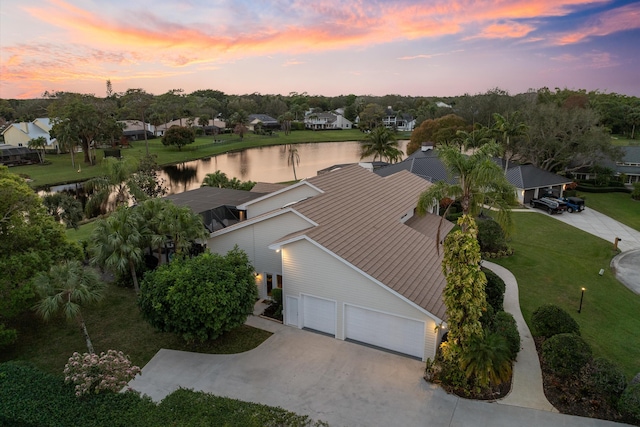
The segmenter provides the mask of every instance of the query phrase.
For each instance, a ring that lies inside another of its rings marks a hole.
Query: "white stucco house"
[[[210,251],[223,254],[237,245],[248,254],[256,271],[258,292],[265,299],[274,287],[282,287],[285,325],[317,331],[340,339],[364,343],[424,360],[433,358],[442,336],[445,314],[445,308],[442,296],[445,280],[441,270],[442,250],[436,238],[440,217],[430,214],[421,217],[414,214],[419,194],[430,186],[429,182],[405,170],[383,178],[357,165],[351,165],[297,183],[236,206],[244,211],[247,219],[211,234],[208,244]],[[442,235],[446,235],[453,225],[444,221]]]
[[[353,129],[353,123],[340,114],[336,114],[331,112],[321,112],[319,113],[310,113],[305,116],[304,122],[307,129],[318,130]]]

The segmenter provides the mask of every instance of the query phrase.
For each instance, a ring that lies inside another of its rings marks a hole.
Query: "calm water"
[[[199,160],[163,167],[160,175],[164,180],[169,194],[174,194],[198,188],[208,173],[213,173],[217,170],[224,172],[230,179],[235,177],[242,181],[268,182],[272,183],[292,181],[294,176],[292,167],[287,164],[287,146],[272,146],[247,149],[240,152],[222,154],[206,160]],[[296,145],[301,162],[296,167],[296,174],[298,179],[306,178],[318,175],[317,171],[337,164],[352,163],[360,161],[360,147],[358,142],[333,142],[329,143],[312,143]],[[399,147],[404,153],[408,141],[399,141]]]

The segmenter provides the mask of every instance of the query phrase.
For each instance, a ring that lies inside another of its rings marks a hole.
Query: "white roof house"
[[[51,137],[49,133],[52,127],[51,122],[49,118],[38,118],[31,122],[20,122],[9,125],[2,133],[6,144],[18,147],[27,147],[30,140],[40,137],[44,137],[47,144],[47,149],[54,149],[59,151],[58,141],[54,138]]]
[[[356,165],[352,165],[302,181],[245,203],[237,208],[246,211],[246,220],[211,234],[208,245],[212,252],[225,253],[236,245],[248,253],[256,272],[260,297],[267,297],[274,287],[283,289],[284,323],[293,327],[313,329],[340,339],[364,343],[424,360],[433,357],[440,341],[445,312],[442,294],[446,282],[441,270],[442,250],[438,251],[436,238],[440,217],[431,214],[421,217],[413,215],[419,194],[430,186],[429,182],[406,171],[383,178]],[[444,221],[442,235],[450,231],[452,224]]]

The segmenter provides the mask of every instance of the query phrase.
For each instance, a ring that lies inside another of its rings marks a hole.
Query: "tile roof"
[[[256,193],[261,193],[265,194],[274,192],[282,189],[288,186],[285,184],[269,183],[261,182],[257,182],[256,185],[249,191]]]
[[[405,223],[401,223],[401,217],[415,208],[420,193],[431,184],[406,170],[386,177],[381,177],[358,166],[354,165],[311,178],[307,181],[325,192],[295,204],[292,208],[319,225],[284,237],[279,242],[300,238],[304,236],[316,242],[370,276],[440,319],[445,318],[445,308],[442,295],[446,280],[441,270],[442,251],[436,252],[435,232],[440,222],[440,217],[429,214],[423,217],[415,217]],[[443,236],[454,226],[446,221],[442,224]]]

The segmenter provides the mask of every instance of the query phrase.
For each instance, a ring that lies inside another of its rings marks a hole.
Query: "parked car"
[[[583,199],[576,197],[564,197],[559,200],[561,200],[566,204],[567,208],[567,212],[571,213],[576,212],[580,212],[584,210],[585,208],[585,203]]]
[[[553,198],[549,197],[542,197],[538,199],[531,199],[529,204],[533,207],[542,209],[546,210],[550,215],[555,213],[560,214],[567,209],[566,203],[558,199]]]

